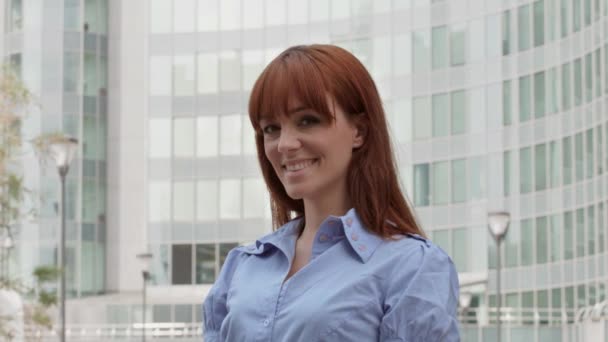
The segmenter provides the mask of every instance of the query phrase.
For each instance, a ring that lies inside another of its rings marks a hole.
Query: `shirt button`
[[[358,239],[358,235],[356,233],[352,233],[351,235],[351,239],[354,241],[357,241]]]
[[[366,250],[366,246],[361,244],[358,246],[358,249],[362,252],[364,252]]]
[[[321,242],[325,242],[329,240],[329,239],[328,235],[324,234],[321,234],[319,238],[320,243]]]
[[[270,320],[269,319],[265,319],[263,322],[263,324],[266,328],[270,323]]]
[[[353,219],[349,217],[348,219],[347,217],[346,223],[349,228],[352,224],[353,220]]]

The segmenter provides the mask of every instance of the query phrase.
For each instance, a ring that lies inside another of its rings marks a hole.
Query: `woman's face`
[[[348,168],[352,157],[353,148],[360,147],[363,141],[354,125],[349,122],[344,112],[336,103],[334,107],[330,101],[329,108],[335,108],[335,121],[301,105],[299,101],[292,101],[288,115],[270,119],[264,117],[260,122],[264,137],[265,154],[289,196],[294,199],[319,199],[326,195],[337,191],[346,192],[346,180]]]

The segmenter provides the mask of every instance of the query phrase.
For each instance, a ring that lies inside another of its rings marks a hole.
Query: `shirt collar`
[[[321,227],[328,226],[336,227],[335,234],[344,234],[350,246],[360,260],[365,263],[369,260],[375,251],[382,242],[382,238],[365,228],[354,208],[351,208],[344,216],[336,216],[330,215],[322,222]],[[277,230],[257,240],[255,244],[244,247],[244,252],[254,255],[260,255],[270,250],[274,247],[280,250],[286,255],[292,257],[297,236],[299,232],[299,225],[302,219],[301,217],[288,222]]]

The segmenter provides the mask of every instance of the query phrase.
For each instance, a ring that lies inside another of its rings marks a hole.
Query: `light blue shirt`
[[[344,217],[329,216],[321,225],[315,237],[310,262],[284,282],[292,264],[300,219],[292,220],[273,233],[265,236],[252,245],[234,248],[228,255],[219,277],[204,301],[204,342],[225,341],[284,341],[288,342],[343,341],[460,341],[456,315],[459,289],[457,273],[449,256],[433,243],[419,236],[400,236],[399,240],[383,239],[363,228],[355,209],[351,209]]]

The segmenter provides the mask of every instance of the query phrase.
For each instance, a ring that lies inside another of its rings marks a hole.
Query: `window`
[[[539,118],[544,117],[546,109],[545,96],[545,72],[539,72],[534,74],[534,110],[535,118]]]
[[[170,33],[172,24],[171,23],[171,12],[172,14],[171,6],[172,2],[163,0],[150,0],[150,33]]]
[[[416,206],[428,206],[429,204],[429,168],[429,164],[420,164],[414,166],[414,202]]]
[[[605,249],[605,229],[603,229],[605,223],[604,218],[604,207],[603,203],[599,203],[598,206],[598,219],[597,226],[599,227],[598,232],[597,242],[598,248],[598,253],[603,253]]]
[[[442,162],[435,162],[432,167],[433,173],[433,179],[432,183],[433,191],[433,204],[436,205],[447,204],[449,201],[449,162],[446,161]]]
[[[217,54],[213,53],[202,53],[198,55],[198,94],[218,93],[218,80],[219,60]]]
[[[241,21],[241,17],[240,0],[221,0],[220,3],[220,20],[221,30],[234,30],[238,29]]]
[[[507,10],[502,13],[501,22],[502,20],[502,50],[503,56],[509,55],[511,52],[512,39],[511,36],[511,11]]]
[[[497,57],[501,56],[501,19],[498,14],[496,15],[491,15],[486,17],[485,37],[486,39],[485,46],[486,44],[486,57]]]
[[[562,65],[562,104],[563,110],[569,110],[571,107],[571,94],[570,79],[571,81],[570,72],[570,65],[571,64],[567,63]]]
[[[449,129],[450,125],[449,120],[449,98],[447,92],[446,93],[433,95],[432,100],[432,110],[433,116],[432,120],[433,128],[433,136],[436,137],[447,136],[449,133]]]
[[[329,12],[329,3],[324,0],[310,0],[310,9],[311,21],[324,21],[328,20]]]
[[[543,45],[545,40],[544,33],[544,28],[545,24],[544,20],[545,16],[544,9],[544,0],[538,0],[533,3],[533,8],[534,30],[534,46],[537,47]],[[553,1],[555,0],[548,0]]]
[[[189,158],[194,157],[194,149],[195,145],[194,143],[195,131],[194,118],[175,118],[174,122],[173,131],[173,151],[174,157],[181,158]]]
[[[464,134],[466,131],[468,117],[467,113],[468,113],[466,97],[466,92],[463,90],[459,90],[451,92],[451,131],[453,135]]]
[[[503,125],[507,126],[512,124],[512,109],[511,86],[511,80],[507,80],[503,82],[502,92],[503,100],[502,98],[503,120]]]
[[[241,79],[240,71],[241,69],[241,63],[239,55],[235,50],[227,50],[220,52],[219,56],[220,72],[221,78],[219,79],[220,83],[220,89],[223,91],[237,91],[240,89]]]
[[[469,241],[468,232],[467,228],[459,228],[452,230],[452,256],[456,267],[459,272],[464,272],[469,271],[468,262],[468,257],[467,253],[469,249]]]
[[[454,66],[464,65],[466,62],[466,24],[451,24],[450,27],[450,53],[451,65]]]
[[[530,48],[531,44],[530,37],[531,32],[530,23],[531,20],[530,15],[530,5],[523,5],[518,8],[518,47],[519,51],[524,51]]]
[[[448,54],[448,32],[446,26],[442,26],[438,27],[434,27],[432,30],[432,65],[433,69],[438,69],[442,68],[447,67],[449,55]]]
[[[414,61],[414,68],[417,72],[428,71],[430,66],[429,64],[430,58],[430,32],[427,30],[421,30],[413,32]]]
[[[249,0],[247,1],[243,1],[243,13],[247,13],[243,17],[243,29],[252,29],[261,28],[265,26],[263,21],[264,17],[264,0]]]
[[[171,91],[172,80],[171,73],[171,57],[167,56],[150,56],[149,75],[150,86],[149,87],[150,95],[155,96],[171,96]]]
[[[573,32],[577,32],[580,30],[581,26],[581,0],[573,0],[572,3],[572,11],[573,19],[572,17],[573,27]]]
[[[583,100],[583,96],[582,91],[583,93],[582,72],[582,61],[580,57],[574,61],[574,101],[576,106],[580,106]]]
[[[585,153],[586,167],[586,178],[591,178],[594,174],[594,148],[593,129],[588,129],[585,134],[586,138],[585,147],[586,155]]]
[[[264,217],[265,203],[265,197],[264,197],[266,189],[263,180],[259,178],[252,178],[248,179],[243,179],[243,203],[244,207],[243,210],[243,214],[244,218],[260,218]]]
[[[406,75],[411,74],[412,68],[411,69],[412,63],[411,53],[412,47],[412,43],[410,34],[402,34],[398,35],[395,35],[393,39],[393,71],[395,76]]]
[[[80,30],[80,0],[64,0],[64,28],[67,30]]]
[[[563,181],[564,185],[568,185],[572,183],[573,177],[573,167],[572,144],[572,137],[564,137],[562,141],[563,169]]]
[[[547,97],[546,102],[547,112],[553,114],[551,113],[555,113],[559,110],[558,95],[558,81],[557,68],[553,68],[548,71],[547,76],[547,80],[546,84],[547,90],[546,95]]]
[[[584,208],[580,208],[576,210],[576,256],[581,257],[585,256],[585,243],[586,239],[585,228],[585,219]]]
[[[220,243],[219,246],[219,264],[220,270],[223,265],[230,251],[238,246],[238,243]]]
[[[468,181],[470,199],[477,200],[484,198],[485,194],[486,181],[485,178],[485,157],[474,157],[469,160],[468,167],[469,183]]]
[[[431,111],[430,98],[427,96],[423,97],[418,97],[414,98],[414,135],[414,139],[419,140],[429,138],[431,134],[431,117],[432,119]]]
[[[195,189],[192,182],[175,182],[173,185],[173,220],[176,221],[186,222],[190,222],[194,220],[195,200]]]
[[[176,96],[190,96],[194,95],[194,91],[195,79],[194,80],[195,71],[194,62],[195,64],[194,56],[175,56],[173,64],[173,94]]]
[[[216,275],[215,264],[215,250],[216,244],[196,244],[196,284],[211,284],[215,282]]]
[[[155,118],[149,120],[149,158],[169,158],[171,154],[171,120],[167,118]]]
[[[532,166],[532,152],[530,147],[520,149],[520,193],[527,193],[531,192],[533,187]]]
[[[80,57],[78,53],[65,51],[64,55],[63,86],[64,92],[69,92],[74,93],[79,91],[78,85],[79,81],[79,75]]]
[[[503,156],[503,186],[504,196],[506,197],[510,195],[511,191],[510,186],[511,188],[511,161],[512,155],[511,151],[504,151]]]
[[[197,221],[213,221],[217,219],[218,215],[218,185],[217,180],[213,179],[214,180],[202,180],[197,182]]]
[[[595,242],[597,238],[595,232],[595,207],[590,205],[587,209],[587,240],[588,242],[587,247],[588,255],[592,255],[595,254]]]
[[[450,238],[450,230],[435,230],[437,231],[433,231],[433,235],[432,236],[433,242],[444,250],[448,255],[452,255],[451,246],[452,246]]]
[[[299,24],[306,24],[308,21],[308,15],[309,11],[308,6],[309,6],[307,1],[293,0],[289,0],[287,5],[288,7],[288,22],[290,25]],[[249,13],[248,11],[244,13]]]
[[[585,99],[587,103],[591,101],[593,98],[593,74],[592,69],[593,65],[592,60],[592,54],[590,53],[585,56]]]
[[[401,99],[401,98],[394,101],[392,106],[393,110],[392,120],[391,127],[397,138],[398,142],[410,142],[412,139],[412,105],[410,99]]]
[[[237,219],[241,217],[241,183],[239,179],[220,179],[220,191],[219,195],[220,199],[220,219]]]
[[[531,76],[524,76],[519,78],[519,108],[520,114],[519,118],[520,122],[524,122],[529,120],[531,116]]]
[[[264,56],[262,50],[246,50],[242,52],[242,68],[243,72],[242,83],[243,90],[251,90],[254,84],[258,77],[261,73],[264,67]]]
[[[274,26],[285,25],[287,20],[286,16],[287,14],[286,1],[278,1],[266,0],[266,5],[264,6],[265,10],[265,16],[266,26]],[[244,16],[250,16],[249,12],[243,12],[248,14]]]
[[[535,146],[535,151],[534,155],[535,159],[535,165],[534,169],[535,177],[535,190],[538,191],[545,190],[547,186],[547,176],[546,148],[546,144],[539,144]]]
[[[456,203],[460,203],[466,201],[467,196],[467,192],[466,161],[465,159],[458,159],[451,162],[452,167],[451,171],[452,171],[451,183],[452,187],[452,202]]]
[[[192,284],[192,245],[186,244],[181,245],[172,245],[172,273],[172,285],[187,284]]]
[[[331,14],[332,20],[339,20],[346,19],[350,17],[350,9],[351,5],[349,1],[347,0],[334,0],[332,1],[331,2]]]
[[[219,30],[218,29],[219,9],[218,5],[220,1],[214,0],[198,0],[197,13],[197,19],[198,31],[205,32],[211,31],[211,32]]]
[[[508,233],[505,237],[505,249],[504,247],[505,263],[506,267],[515,267],[519,265],[519,252],[521,237],[521,231],[520,222],[515,222],[509,229]]]
[[[576,181],[582,181],[584,178],[584,159],[583,134],[579,133],[575,135],[575,169]]]
[[[173,26],[174,32],[178,33],[183,32],[195,32],[195,12],[196,0],[177,0],[173,2]]]
[[[561,164],[560,155],[558,147],[558,143],[555,141],[550,142],[549,155],[549,175],[550,187],[558,187],[560,184],[560,176]]]
[[[521,240],[520,244],[521,248],[521,262],[522,266],[532,265],[534,262],[534,253],[533,249],[534,245],[534,239],[533,220],[529,219],[521,220]]]
[[[467,39],[468,55],[468,62],[476,62],[480,61],[484,58],[485,48],[485,29],[484,18],[480,18],[469,22]]]
[[[548,259],[548,237],[547,230],[548,232],[547,223],[547,217],[543,216],[536,219],[536,262],[540,264],[542,263],[546,263]]]
[[[572,212],[570,211],[564,213],[564,219],[563,223],[564,227],[564,235],[563,239],[564,247],[564,260],[572,259],[574,255],[574,245],[575,239],[574,234],[574,230],[573,228],[574,224],[573,220],[574,216]]]
[[[569,0],[561,0],[560,3],[560,7],[561,29],[561,37],[563,38],[569,34],[569,23],[568,6]]]
[[[171,193],[170,184],[167,182],[151,182],[148,187],[148,217],[150,222],[154,222],[169,221],[171,209],[170,205],[171,203]]]
[[[203,116],[196,118],[196,127],[197,149],[197,157],[210,157],[217,156],[218,152],[218,116]]]
[[[241,153],[241,137],[242,133],[241,126],[241,115],[237,114],[233,114],[229,115],[224,115],[220,117],[220,153],[223,155],[237,155]]]

